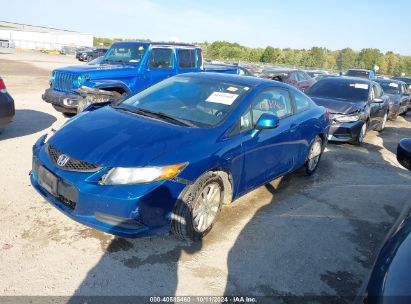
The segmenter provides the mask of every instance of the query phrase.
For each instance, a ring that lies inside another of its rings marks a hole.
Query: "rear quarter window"
[[[295,111],[297,113],[302,112],[309,109],[311,107],[312,103],[310,98],[304,94],[296,90],[295,91],[293,90],[294,101]]]

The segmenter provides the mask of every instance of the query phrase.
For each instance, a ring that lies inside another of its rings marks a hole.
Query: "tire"
[[[322,139],[318,136],[316,136],[312,144],[311,145],[306,158],[305,166],[305,170],[307,175],[311,175],[317,170],[323,151],[323,143]]]
[[[208,172],[203,175],[193,184],[187,187],[180,195],[174,208],[171,223],[170,229],[173,234],[183,239],[190,241],[199,241],[211,230],[219,215],[224,197],[224,183],[220,175],[215,172]],[[205,204],[209,193],[212,197],[208,204]],[[212,196],[211,191],[217,191]]]
[[[383,121],[381,124],[376,130],[377,131],[381,133],[384,129],[386,125],[386,123],[388,119],[388,112],[387,112],[384,114]]]
[[[364,122],[363,126],[362,126],[359,134],[357,138],[354,143],[355,145],[360,146],[363,142],[365,136],[368,128],[368,123],[366,122]]]
[[[89,62],[93,60],[92,56],[88,55],[90,56],[87,56],[86,61]]]

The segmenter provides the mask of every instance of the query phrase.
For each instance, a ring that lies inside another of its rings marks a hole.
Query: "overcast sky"
[[[228,1],[220,0],[191,1],[187,0],[158,1],[154,0],[116,0],[104,1],[92,0],[72,1],[41,0],[35,1],[13,0],[0,0],[0,20],[59,28],[91,33],[99,37],[145,38],[157,41],[167,41],[172,38],[184,42],[195,42],[225,40],[253,47],[264,47],[268,45],[283,48],[310,48],[314,46],[322,46],[333,50],[349,47],[358,50],[365,48],[378,48],[384,52],[389,50],[406,55],[411,55],[411,1],[405,0],[289,0],[255,1],[247,0]]]

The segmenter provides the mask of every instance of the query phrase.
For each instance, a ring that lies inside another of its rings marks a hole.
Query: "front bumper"
[[[6,126],[6,125],[10,123],[15,115],[15,107],[13,98],[6,92],[0,92],[0,128],[2,128]]]
[[[56,91],[50,88],[46,90],[42,96],[42,99],[46,102],[51,103],[56,110],[60,112],[76,114],[78,105],[83,99],[83,97],[77,94],[64,92]]]
[[[346,123],[341,123],[333,121],[329,131],[328,141],[344,142],[348,142],[352,143],[356,141],[357,141],[358,138],[362,127],[364,123],[364,121],[360,120],[359,121]]]
[[[169,180],[152,183],[134,185],[114,186],[105,186],[98,183],[100,178],[110,168],[104,168],[97,172],[75,172],[60,169],[49,157],[46,151],[43,137],[33,146],[33,167],[30,178],[33,186],[46,200],[66,215],[78,222],[93,228],[109,233],[124,237],[135,237],[168,233],[173,208],[179,195],[186,185],[177,181]],[[53,195],[39,184],[38,169],[40,165],[56,176],[59,182],[57,188],[58,195]]]

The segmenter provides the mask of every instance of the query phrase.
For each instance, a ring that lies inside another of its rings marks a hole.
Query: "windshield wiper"
[[[139,108],[137,108],[135,112],[136,113],[140,114],[140,113],[146,116],[155,116],[167,119],[178,123],[178,124],[190,127],[196,127],[196,125],[184,119],[178,118],[168,114],[160,112],[150,110]]]
[[[112,106],[112,107],[119,110],[136,114],[148,117],[154,118],[159,117],[164,119],[164,118],[180,125],[191,127],[197,127],[196,125],[184,119],[179,118],[160,112],[143,109],[140,108],[132,109],[115,105]]]

